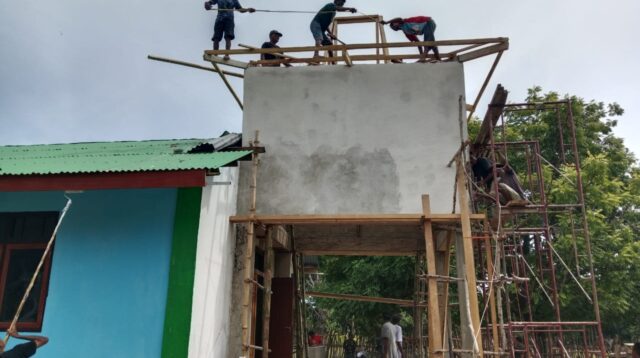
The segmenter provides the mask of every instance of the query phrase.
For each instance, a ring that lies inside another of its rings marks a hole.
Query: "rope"
[[[41,270],[53,244],[55,240],[57,232],[61,225],[63,220],[67,213],[72,203],[72,201],[69,197],[65,195],[67,202],[61,213],[60,217],[48,243],[39,263],[23,296],[16,313],[13,318],[10,326],[10,330],[14,329],[24,306],[38,277]],[[10,337],[7,333],[4,339],[5,345],[9,341]]]

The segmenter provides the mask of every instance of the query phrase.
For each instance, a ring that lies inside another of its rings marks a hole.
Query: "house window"
[[[47,245],[58,219],[58,212],[39,212],[35,213],[0,213],[0,330],[5,330],[9,327]],[[22,310],[17,327],[21,331],[41,331],[48,288],[51,263],[51,252],[47,258],[26,302]]]

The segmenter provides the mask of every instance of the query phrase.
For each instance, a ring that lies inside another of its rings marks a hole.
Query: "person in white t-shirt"
[[[384,320],[384,324],[382,325],[381,334],[383,353],[382,358],[400,358],[396,342],[396,330],[395,326],[391,321],[391,315],[386,313],[383,316]]]
[[[403,357],[404,353],[402,348],[403,336],[402,327],[399,325],[401,318],[399,314],[394,314],[392,317],[391,321],[395,327],[395,339],[397,347],[399,353],[399,357]]]

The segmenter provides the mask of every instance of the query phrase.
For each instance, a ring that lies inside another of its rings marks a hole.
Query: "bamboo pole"
[[[241,109],[244,110],[243,105],[241,100],[231,85],[226,76],[223,72],[215,62],[211,62],[214,68],[221,78],[226,86],[229,90],[238,104]]]
[[[462,230],[463,252],[465,263],[465,277],[469,302],[470,320],[471,320],[475,354],[483,358],[482,337],[480,327],[480,322],[477,293],[477,286],[475,272],[475,265],[472,236],[469,203],[468,198],[467,183],[462,161],[460,156],[457,161],[457,179],[456,183],[460,210]]]
[[[243,308],[242,313],[242,350],[243,356],[248,358],[251,347],[251,336],[249,331],[251,324],[251,302],[253,283],[252,285],[253,274],[252,269],[254,256],[255,224],[253,221],[248,223],[246,249],[244,267]],[[259,160],[258,157],[258,152],[254,150],[252,157],[252,174],[250,188],[251,193],[250,198],[250,202],[249,217],[254,218],[256,214],[257,188],[257,176]],[[259,131],[256,131],[254,139],[249,145],[255,148],[259,146]]]
[[[410,300],[387,298],[345,294],[325,293],[313,291],[305,292],[305,296],[308,296],[322,298],[327,298],[344,300],[365,302],[369,302],[390,304],[402,306],[407,307],[414,305],[414,301]]]
[[[335,45],[316,47],[317,46],[288,47],[260,49],[243,49],[221,50],[208,50],[204,52],[207,55],[217,56],[224,55],[240,55],[263,54],[274,54],[280,52],[286,53],[297,52],[313,52],[317,50],[323,50],[340,51],[345,49],[349,50],[370,49],[380,48],[384,49],[393,48],[402,48],[422,46],[424,47],[435,46],[463,46],[479,44],[497,44],[508,43],[509,38],[482,38],[480,39],[444,40],[434,41],[410,42],[395,42],[389,43],[385,42],[378,44],[365,43],[365,44]]]
[[[192,68],[203,70],[211,72],[218,73],[218,70],[211,68],[195,64],[177,60],[166,58],[150,55],[147,56],[147,59],[162,62],[179,65]],[[244,78],[243,74],[233,72],[223,71],[224,75],[240,78]]]
[[[438,282],[434,276],[437,275],[435,246],[434,241],[432,224],[430,220],[425,220],[423,225],[425,242],[426,261],[428,278],[428,336],[430,357],[443,357],[442,346],[442,338],[439,301],[438,292]],[[423,213],[427,218],[431,213],[429,195],[423,195],[422,200]]]
[[[72,200],[68,197],[64,196],[67,198],[67,202],[61,213],[57,223],[39,262],[26,289],[21,301],[13,318],[9,327],[9,329],[14,329],[16,326],[25,304],[35,284],[38,277],[54,243],[57,233],[69,209],[72,204]],[[4,339],[4,343],[6,346],[11,336],[7,333]]]

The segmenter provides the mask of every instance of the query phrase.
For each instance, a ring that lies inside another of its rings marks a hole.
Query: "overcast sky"
[[[202,52],[211,46],[210,40],[215,13],[204,11],[202,1],[168,0],[104,0],[100,1],[64,0],[49,2],[30,0],[0,0],[0,51],[2,58],[0,69],[0,145],[96,141],[215,137],[225,130],[241,131],[241,112],[216,74],[146,60],[146,55],[153,54],[202,64]],[[387,17],[425,15],[434,17],[437,23],[436,39],[460,39],[504,36],[510,38],[511,48],[504,56],[485,97],[490,97],[497,83],[501,83],[511,92],[510,101],[522,101],[529,87],[539,85],[546,89],[606,102],[617,101],[626,111],[617,131],[635,153],[640,153],[640,139],[632,134],[640,132],[640,49],[638,45],[640,0],[549,0],[527,1],[499,0],[453,0],[413,1],[349,0],[347,4],[369,14],[381,14]],[[237,43],[260,45],[274,27],[283,33],[282,46],[312,45],[308,26],[313,14],[237,14]],[[241,0],[243,6],[275,10],[318,10],[327,0]],[[486,58],[466,66],[467,96],[476,95],[491,62]],[[341,36],[346,43],[374,42],[373,33],[361,26],[341,30]],[[405,41],[401,34],[387,31],[389,41]],[[242,80],[232,78],[232,82],[241,92]]]

